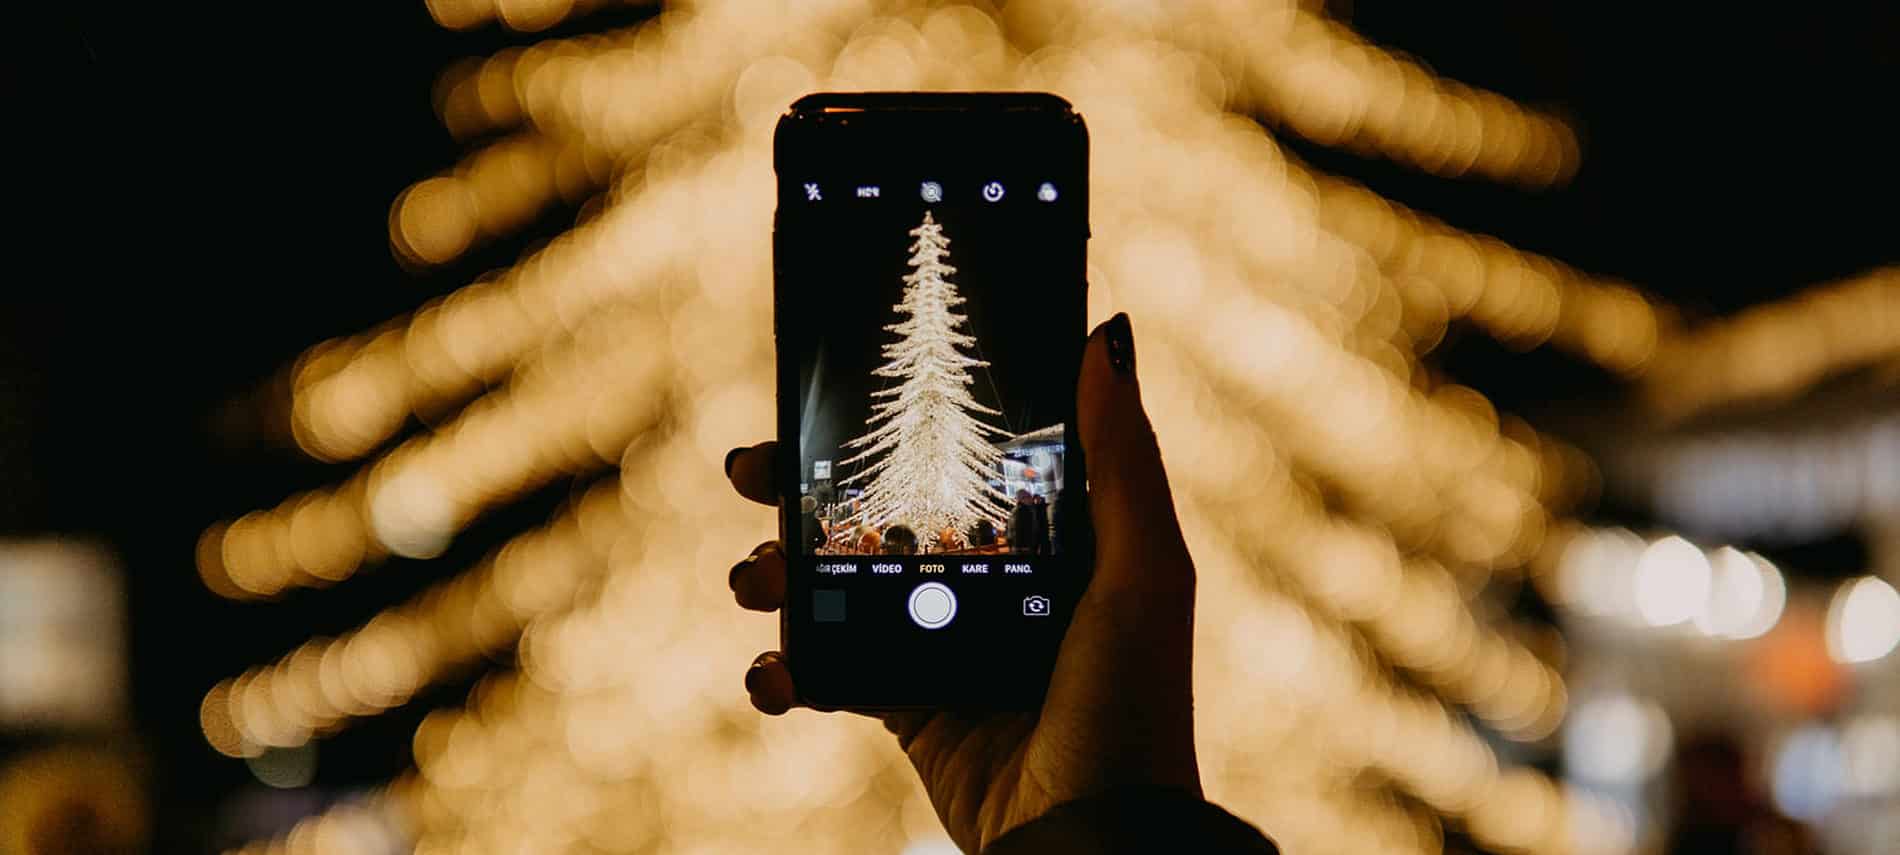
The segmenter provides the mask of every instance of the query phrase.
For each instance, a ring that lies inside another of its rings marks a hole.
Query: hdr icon
[[[880,187],[873,185],[861,186],[856,188],[856,196],[860,198],[878,198],[880,194]]]

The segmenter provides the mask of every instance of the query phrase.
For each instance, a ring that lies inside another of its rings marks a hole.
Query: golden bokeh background
[[[1645,437],[1730,409],[1788,401],[1835,377],[1900,365],[1900,268],[1871,269],[1723,319],[1703,320],[1646,290],[1452,225],[1308,163],[1284,141],[1297,138],[1440,178],[1539,191],[1569,183],[1587,151],[1566,118],[1454,80],[1361,37],[1319,3],[1254,0],[976,3],[911,0],[705,0],[671,3],[625,29],[585,32],[607,0],[427,0],[428,15],[451,32],[506,28],[521,43],[446,68],[431,96],[438,120],[468,153],[397,195],[387,214],[389,250],[421,275],[455,266],[561,209],[579,209],[574,225],[510,263],[370,329],[308,346],[253,403],[307,455],[349,474],[209,526],[197,539],[197,577],[220,598],[253,604],[356,581],[395,559],[439,559],[473,526],[548,485],[575,484],[555,516],[355,626],[259,655],[203,694],[197,717],[208,748],[295,784],[326,739],[443,687],[475,681],[464,702],[429,711],[412,735],[413,769],[239,853],[932,853],[953,851],[902,754],[875,721],[805,712],[759,717],[737,686],[751,655],[776,644],[776,622],[734,608],[720,570],[775,529],[717,477],[726,450],[773,434],[771,131],[790,101],[813,90],[1048,90],[1070,100],[1091,127],[1091,322],[1129,311],[1140,337],[1142,381],[1201,578],[1195,683],[1207,795],[1267,831],[1289,853],[1614,853],[1660,851],[1666,827],[1625,798],[1550,772],[1553,753],[1601,739],[1629,750],[1569,767],[1600,779],[1650,775],[1670,727],[1654,704],[1574,655],[1585,638],[1668,631],[1712,648],[1783,637],[1783,613],[1817,615],[1833,668],[1884,662],[1900,638],[1900,594],[1872,571],[1806,600],[1773,561],[1724,542],[1592,521],[1599,500],[1673,452],[1544,431],[1455,379],[1435,358],[1449,334],[1485,335],[1513,353],[1549,349],[1597,367],[1632,389],[1615,422]],[[1899,508],[1900,461],[1891,414],[1827,453],[1861,455],[1868,508]],[[1759,665],[1768,684],[1816,671],[1792,653]],[[1512,607],[1527,588],[1555,609],[1557,629]],[[1859,752],[1887,750],[1885,720],[1865,718]]]
[[[559,477],[602,478],[546,527],[524,533],[466,572],[336,638],[321,638],[213,687],[202,709],[206,738],[233,757],[303,745],[518,645],[518,666],[483,679],[464,708],[433,713],[415,735],[416,770],[369,803],[322,816],[251,852],[347,852],[384,823],[404,829],[420,852],[895,851],[944,839],[902,756],[875,724],[807,713],[761,720],[732,688],[739,665],[775,641],[773,623],[734,610],[715,570],[773,528],[713,476],[725,450],[772,434],[770,315],[771,128],[792,99],[813,90],[1026,89],[1060,93],[1091,123],[1093,321],[1128,310],[1141,326],[1144,383],[1203,578],[1197,683],[1209,796],[1271,831],[1288,852],[1439,852],[1446,822],[1495,852],[1625,852],[1639,831],[1614,805],[1498,757],[1460,716],[1465,709],[1513,740],[1548,739],[1567,711],[1560,647],[1489,608],[1478,592],[1509,575],[1561,590],[1548,556],[1589,533],[1567,517],[1598,490],[1591,460],[1431,371],[1428,357],[1451,323],[1464,321],[1515,348],[1557,347],[1632,377],[1661,377],[1649,399],[1659,419],[1785,388],[1842,365],[1900,353],[1894,272],[1877,272],[1709,329],[1683,330],[1672,308],[1636,289],[1438,222],[1303,165],[1254,120],[1440,175],[1548,186],[1576,170],[1579,143],[1563,121],[1437,76],[1363,41],[1316,10],[1291,3],[1013,4],[1002,13],[966,4],[822,2],[683,4],[630,31],[541,42],[450,69],[436,92],[440,119],[457,136],[506,133],[398,197],[390,213],[391,247],[413,265],[442,265],[558,201],[592,197],[581,224],[521,261],[370,333],[313,346],[293,369],[292,425],[308,454],[364,463],[355,476],[206,531],[198,567],[212,589],[245,599],[341,582],[385,556],[431,557],[484,511]],[[530,32],[582,11],[569,2],[435,3],[430,13],[453,29],[490,20]],[[384,449],[411,417],[438,413],[435,428]]]

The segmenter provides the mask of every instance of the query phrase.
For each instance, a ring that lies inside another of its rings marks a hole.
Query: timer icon
[[[1000,201],[1003,197],[1005,191],[1003,185],[996,181],[992,181],[985,184],[982,189],[982,195],[985,200],[993,203]]]

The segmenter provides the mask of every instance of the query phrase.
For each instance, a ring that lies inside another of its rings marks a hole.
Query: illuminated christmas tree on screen
[[[965,301],[948,278],[956,269],[945,263],[949,245],[941,226],[927,210],[921,224],[908,233],[915,238],[901,302],[893,308],[904,320],[884,327],[900,337],[882,348],[886,362],[872,373],[901,382],[875,393],[867,433],[845,444],[859,452],[843,462],[875,461],[841,483],[864,483],[858,520],[879,528],[902,523],[926,539],[949,527],[960,536],[980,519],[1004,522],[1008,498],[988,483],[1002,455],[990,439],[1008,433],[978,418],[978,414],[1001,415],[972,398],[970,369],[989,365],[965,352],[976,343],[973,336],[960,330],[967,318],[953,309]]]

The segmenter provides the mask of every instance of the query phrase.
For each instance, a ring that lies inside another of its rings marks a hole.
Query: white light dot
[[[1627,614],[1633,610],[1630,581],[1631,572],[1644,547],[1641,538],[1625,529],[1606,529],[1587,533],[1575,539],[1565,551],[1558,570],[1562,596],[1574,608],[1588,614],[1603,616]]]
[[[1828,639],[1831,652],[1837,660],[1846,663],[1862,663],[1881,659],[1900,645],[1900,593],[1882,579],[1870,576],[1859,579],[1844,586],[1836,595],[1830,607],[1828,623]]]
[[[438,480],[421,471],[407,471],[392,478],[375,491],[370,502],[370,522],[377,540],[395,554],[411,558],[430,558],[441,554],[451,541],[457,526],[455,508],[447,491]]]
[[[1832,732],[1825,727],[1804,727],[1789,735],[1776,754],[1773,775],[1773,796],[1776,803],[1787,815],[1798,820],[1811,821],[1824,817],[1833,806],[1839,794],[1842,767],[1840,746]]]
[[[1697,628],[1709,636],[1736,639],[1752,638],[1763,634],[1777,622],[1785,604],[1785,585],[1778,571],[1764,559],[1729,547],[1723,547],[1711,555],[1712,585],[1707,608],[1694,617]]]
[[[1900,790],[1900,718],[1892,715],[1868,715],[1857,718],[1847,725],[1842,734],[1842,755],[1845,760],[1845,784],[1849,792],[1863,796],[1877,796]]]
[[[1777,624],[1785,608],[1787,597],[1786,581],[1779,570],[1765,558],[1753,553],[1746,553],[1759,571],[1762,583],[1763,595],[1754,615],[1731,631],[1730,637],[1740,639],[1757,637],[1766,633]]]
[[[1644,551],[1636,566],[1634,580],[1637,608],[1643,619],[1652,626],[1669,626],[1689,621],[1703,612],[1708,606],[1712,572],[1708,559],[1698,548],[1679,537],[1671,536],[1659,540]]]
[[[1584,780],[1607,783],[1625,783],[1643,780],[1658,770],[1667,758],[1673,743],[1673,729],[1666,714],[1653,703],[1624,694],[1615,694],[1586,701],[1575,710],[1564,736],[1565,760],[1573,775]]]

